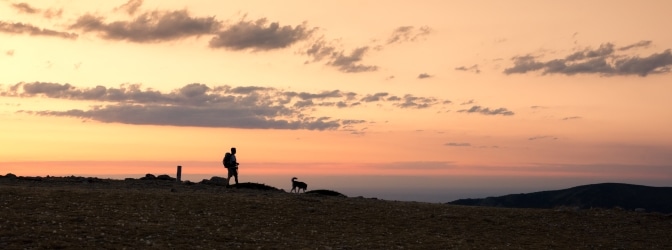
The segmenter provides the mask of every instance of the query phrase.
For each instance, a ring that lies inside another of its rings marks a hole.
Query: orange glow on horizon
[[[633,169],[628,170],[621,167],[614,167],[612,173],[605,173],[599,170],[569,168],[565,169],[555,167],[550,169],[543,166],[459,166],[447,167],[413,168],[411,163],[369,164],[310,163],[299,164],[293,163],[276,163],[251,163],[243,165],[239,168],[240,175],[264,176],[397,176],[432,176],[436,177],[477,176],[487,176],[545,178],[595,177],[630,178],[644,178],[662,180],[672,178],[672,173],[664,175],[650,173]],[[89,161],[75,162],[0,162],[0,168],[4,172],[22,176],[125,176],[138,179],[148,173],[156,175],[166,174],[175,178],[177,166],[182,166],[182,175],[227,176],[227,170],[218,162],[184,162],[180,164],[173,162],[93,162]]]

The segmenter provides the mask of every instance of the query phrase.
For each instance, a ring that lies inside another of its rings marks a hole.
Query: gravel
[[[666,214],[642,213],[617,209],[522,209],[471,207],[432,203],[392,201],[358,197],[339,197],[311,194],[297,194],[276,190],[241,189],[194,183],[185,184],[168,181],[114,180],[76,177],[16,178],[1,177],[0,182],[0,249],[208,249],[238,248],[243,249],[672,249],[672,217]]]

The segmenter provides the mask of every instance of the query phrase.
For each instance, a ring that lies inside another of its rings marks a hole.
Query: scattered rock
[[[156,179],[161,180],[175,181],[177,179],[169,176],[170,175],[162,174],[164,175],[160,175],[156,177]]]
[[[191,181],[187,180],[183,182],[183,184],[189,186],[197,184]]]
[[[280,191],[280,190],[274,187],[263,184],[257,183],[246,182],[244,183],[235,184],[236,188],[242,188],[258,190],[269,191]]]
[[[226,186],[227,184],[227,179],[222,177],[214,176],[209,180],[205,179],[204,179],[199,183],[209,185],[223,186]]]
[[[17,179],[23,180],[36,181],[42,181],[43,179],[44,178],[37,176],[38,177],[22,176],[21,177],[17,177]]]
[[[329,196],[340,197],[347,197],[347,196],[335,191],[331,190],[317,189],[319,190],[312,190],[305,193],[308,194],[313,194]]]
[[[140,180],[155,180],[156,178],[157,177],[152,174],[149,174],[149,173],[144,176],[146,177],[141,177]]]

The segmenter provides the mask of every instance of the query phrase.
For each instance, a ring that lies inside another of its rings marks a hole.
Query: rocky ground
[[[474,207],[429,203],[389,201],[358,197],[339,197],[314,194],[294,194],[272,189],[264,190],[249,188],[227,188],[209,183],[179,183],[167,180],[110,180],[77,177],[63,178],[12,178],[0,176],[0,249],[51,249],[66,248],[89,249],[227,249],[231,248],[254,249],[672,249],[672,215],[634,212],[615,209],[517,209]]]

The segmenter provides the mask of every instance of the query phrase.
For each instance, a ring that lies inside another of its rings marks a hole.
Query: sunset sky
[[[672,182],[672,35],[668,27],[671,1],[286,1],[169,1],[155,0],[87,1],[83,0],[27,1],[0,0],[0,173],[33,176],[58,175],[140,177],[147,173],[175,175],[175,166],[182,165],[185,178],[196,181],[213,176],[226,176],[220,160],[230,147],[237,147],[242,182],[259,182],[290,190],[289,179],[295,176],[309,183],[309,190],[319,188],[343,191],[347,194],[407,200],[449,200],[471,195],[501,195],[510,191],[529,192],[600,182],[619,182],[668,187]]]

